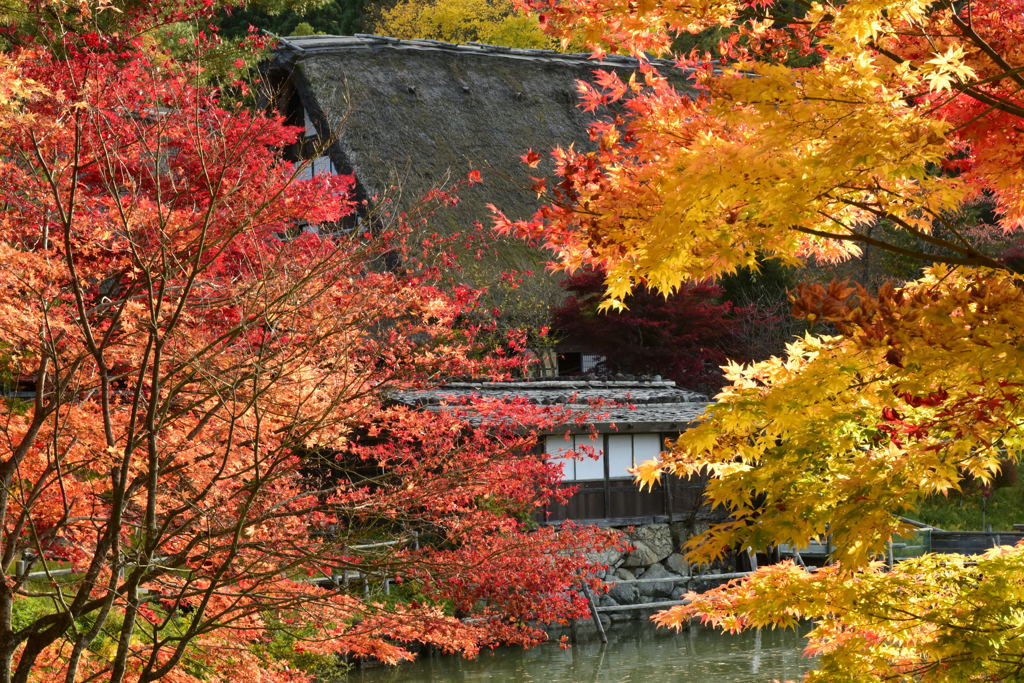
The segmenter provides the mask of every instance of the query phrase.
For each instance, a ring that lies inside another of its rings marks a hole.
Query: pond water
[[[578,643],[565,651],[554,641],[529,650],[505,648],[483,654],[476,660],[469,661],[449,656],[426,657],[392,668],[378,668],[349,674],[348,683],[445,682],[519,681],[545,683],[634,683],[653,681],[677,681],[691,683],[748,683],[777,680],[798,680],[814,663],[802,655],[803,640],[801,634],[791,631],[768,631],[730,635],[696,627],[680,634],[655,628],[643,621],[615,624],[609,632],[609,643],[606,647],[596,640]]]

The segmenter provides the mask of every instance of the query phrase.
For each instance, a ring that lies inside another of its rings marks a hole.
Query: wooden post
[[[602,458],[604,481],[604,507],[604,518],[612,517],[611,504],[610,468],[609,461],[609,434],[605,433],[601,435]]]
[[[664,494],[663,498],[664,504],[664,511],[670,523],[672,521],[673,509],[673,501],[671,491],[671,483],[672,481],[670,477],[665,477],[661,484],[664,488]]]
[[[588,601],[592,616],[602,643],[607,644],[608,641],[606,633],[602,624],[596,603],[587,583],[583,580],[582,585],[584,594]]]
[[[757,628],[755,632],[754,645],[754,653],[751,662],[751,674],[760,674],[762,645],[762,639],[761,628]]]

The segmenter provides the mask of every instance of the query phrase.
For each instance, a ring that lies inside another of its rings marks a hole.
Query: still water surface
[[[480,682],[611,683],[646,683],[652,681],[674,681],[690,683],[748,683],[777,680],[798,680],[814,663],[802,655],[803,640],[800,634],[790,631],[772,631],[727,635],[699,628],[679,634],[656,629],[642,621],[615,625],[609,633],[609,644],[603,647],[598,641],[578,643],[568,650],[561,649],[555,641],[530,650],[506,648],[483,654],[474,661],[444,656],[427,657],[393,668],[369,670],[350,674],[348,683],[449,682],[471,683]]]

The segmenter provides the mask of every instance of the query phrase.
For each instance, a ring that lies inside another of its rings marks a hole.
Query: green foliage
[[[723,291],[723,298],[740,306],[755,304],[786,302],[789,289],[796,283],[795,270],[774,259],[759,260],[757,269],[742,267],[735,272],[720,279],[719,284]]]
[[[333,0],[298,3],[287,3],[280,0],[267,0],[224,12],[218,23],[223,35],[232,38],[244,36],[251,25],[279,36],[324,34],[347,35],[362,31],[365,27],[367,0]]]
[[[983,489],[970,490],[960,494],[952,493],[948,496],[932,496],[922,502],[915,513],[909,513],[909,516],[939,528],[951,530],[980,530],[989,524],[993,530],[1010,530],[1014,524],[1024,523],[1024,484],[1017,482],[1010,486],[993,490]]]
[[[694,50],[701,52],[713,53],[717,51],[717,44],[731,32],[728,27],[720,26],[713,26],[694,33],[680,33],[673,42],[673,52],[685,54]]]
[[[5,392],[11,389],[16,379],[15,372],[15,368],[16,356],[11,345],[0,343],[0,392]]]
[[[9,393],[17,389],[19,355],[10,344],[0,344],[0,396],[10,412],[20,415],[25,415],[32,405],[32,401],[28,399],[9,397]]]
[[[326,654],[306,651],[301,646],[301,642],[315,635],[309,627],[294,627],[291,622],[296,621],[286,615],[267,615],[264,617],[272,627],[270,640],[256,648],[259,654],[273,660],[289,662],[296,669],[314,677],[318,680],[335,680],[348,669],[348,665],[339,657],[333,654]]]
[[[522,503],[496,493],[491,495],[481,496],[476,499],[476,504],[480,509],[504,515],[516,520],[526,528],[531,529],[537,528],[538,524],[534,517],[532,509]]]
[[[12,609],[11,628],[16,631],[26,627],[49,614],[54,613],[52,598],[44,597],[26,597],[16,600],[13,604]]]

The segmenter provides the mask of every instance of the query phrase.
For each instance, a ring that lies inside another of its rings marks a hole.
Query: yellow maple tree
[[[618,307],[638,284],[670,292],[685,282],[718,277],[770,257],[789,264],[855,259],[865,246],[888,249],[924,264],[920,279],[871,292],[841,285],[802,289],[796,306],[811,318],[829,321],[839,333],[795,339],[784,357],[727,369],[729,383],[699,425],[683,435],[668,453],[638,469],[638,483],[650,486],[664,475],[708,475],[707,498],[730,515],[690,547],[695,561],[717,557],[730,547],[800,546],[830,536],[833,568],[811,575],[789,564],[769,568],[659,615],[660,624],[679,627],[695,616],[728,629],[794,625],[799,618],[817,620],[809,640],[822,665],[810,680],[1009,680],[1024,672],[1024,611],[1018,609],[1024,547],[999,548],[980,558],[926,557],[887,571],[875,562],[895,533],[905,530],[899,517],[926,496],[957,490],[966,477],[990,482],[1004,459],[1021,460],[1024,375],[1024,284],[1007,246],[1024,224],[1024,6],[1020,0],[849,0],[845,2],[685,0],[518,0],[558,36],[585,41],[596,53],[629,51],[640,60],[640,76],[626,82],[609,73],[581,89],[584,106],[602,115],[592,128],[597,150],[557,149],[551,154],[560,180],[550,188],[549,201],[531,220],[511,221],[498,213],[498,227],[547,244],[563,269],[599,264],[607,273],[607,306]],[[723,38],[711,52],[672,50],[713,28]],[[963,209],[979,202],[993,205],[991,219],[965,227]],[[669,57],[690,83],[669,77],[672,66],[651,56]]]
[[[380,34],[406,39],[420,38],[459,43],[476,42],[522,48],[550,48],[558,43],[545,34],[536,19],[515,12],[511,0],[434,0],[430,3],[419,0],[402,0],[390,8],[383,10],[374,25],[374,30]]]

